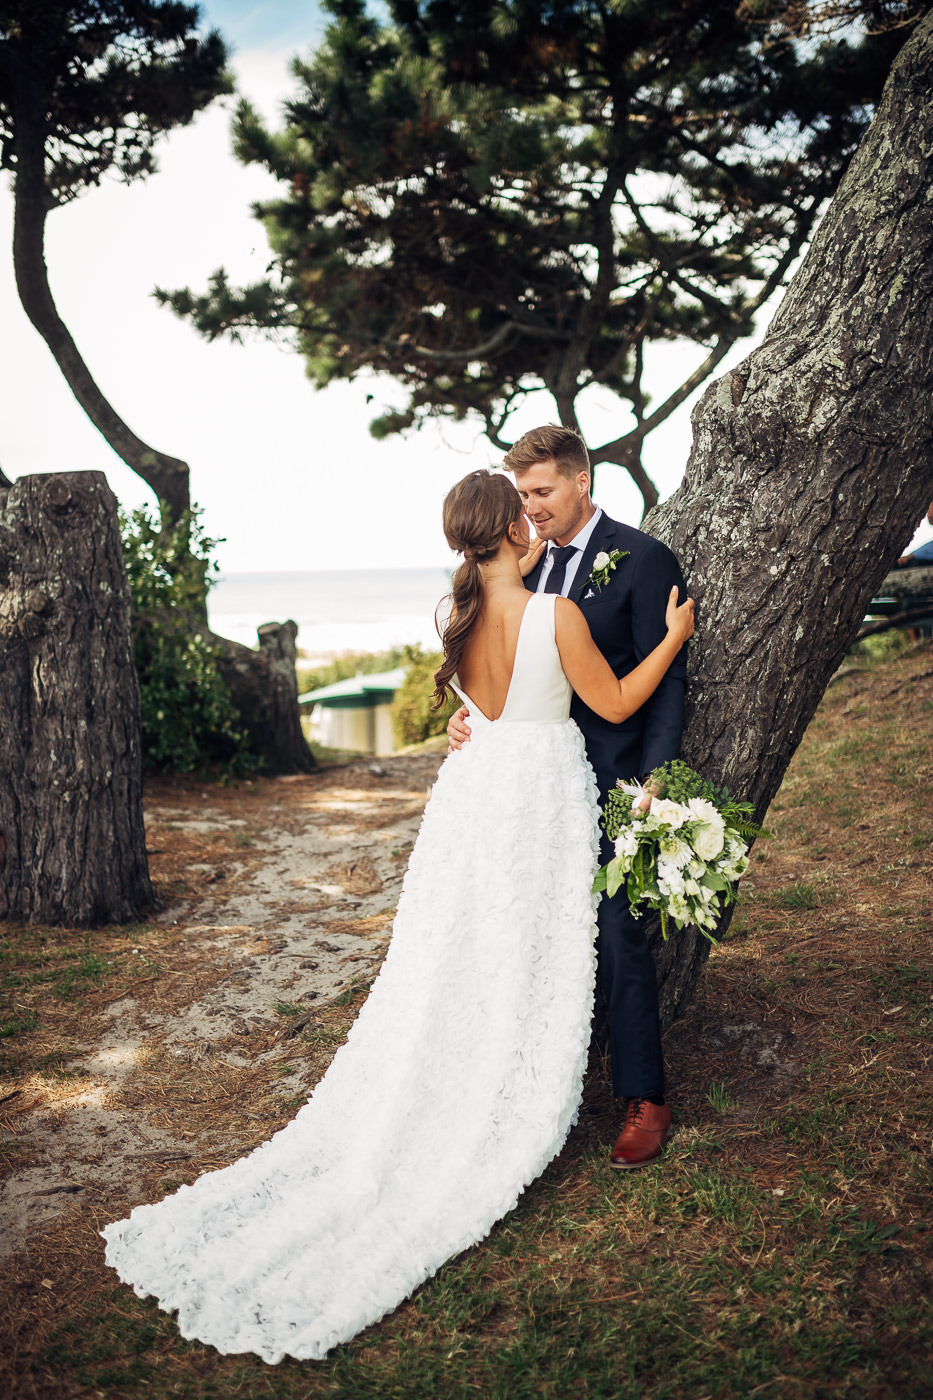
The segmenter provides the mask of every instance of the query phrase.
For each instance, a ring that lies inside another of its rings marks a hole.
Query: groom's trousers
[[[607,1009],[610,1051],[614,1092],[619,1098],[662,1097],[664,1093],[664,1073],[660,1033],[656,971],[644,930],[647,920],[634,918],[624,891],[620,890],[611,900],[603,893],[598,910],[598,974]],[[613,843],[602,833],[600,863],[604,864],[614,857]]]

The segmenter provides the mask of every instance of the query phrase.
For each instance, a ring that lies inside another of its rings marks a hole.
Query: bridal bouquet
[[[714,944],[713,932],[723,909],[734,901],[738,881],[749,865],[747,851],[751,838],[768,835],[754,823],[752,804],[731,800],[727,789],[717,789],[686,764],[676,759],[653,772],[647,784],[652,796],[647,811],[636,810],[647,793],[639,782],[619,782],[608,798],[601,823],[614,844],[615,857],[598,871],[593,887],[611,897],[624,886],[635,916],[640,916],[639,903],[659,912],[665,940],[670,919],[680,928],[693,923]]]

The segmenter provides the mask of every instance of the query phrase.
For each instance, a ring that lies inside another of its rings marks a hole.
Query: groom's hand
[[[471,733],[469,726],[465,722],[469,715],[469,709],[463,705],[451,718],[448,724],[447,729],[449,744],[448,753],[461,749],[464,744],[469,742]]]

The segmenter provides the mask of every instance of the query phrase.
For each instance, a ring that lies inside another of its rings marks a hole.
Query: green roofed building
[[[312,737],[314,741],[327,747],[384,755],[394,752],[395,747],[391,708],[395,693],[401,687],[406,673],[404,666],[382,673],[356,676],[299,696],[299,705],[310,710]]]

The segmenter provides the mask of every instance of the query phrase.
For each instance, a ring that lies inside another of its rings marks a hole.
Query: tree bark
[[[130,635],[130,601],[118,526],[116,502],[101,472],[36,475],[21,479],[8,491],[0,522],[0,919],[81,926],[137,919],[156,906],[147,868],[141,798],[140,706]]]
[[[753,804],[763,817],[830,679],[854,638],[875,594],[933,495],[933,83],[933,19],[926,15],[897,58],[879,109],[759,349],[709,387],[693,413],[694,441],[682,488],[651,515],[645,526],[678,553],[697,605],[697,634],[691,645],[684,759]],[[654,933],[663,1021],[669,1023],[689,1001],[710,945],[692,929],[663,945]]]
[[[292,620],[284,623],[266,623],[258,629],[259,653],[211,632],[206,634],[219,653],[218,667],[255,752],[259,755],[266,770],[276,774],[306,773],[316,770],[316,762],[301,729],[296,670],[296,648],[297,626]]]
[[[45,341],[78,403],[117,455],[150,486],[160,500],[163,528],[171,528],[190,507],[189,467],[185,462],[152,449],[129,429],[98,388],[56,306],[50,290],[44,252],[45,222],[50,205],[45,183],[44,128],[22,111],[17,120],[13,253],[18,295],[29,319]]]

